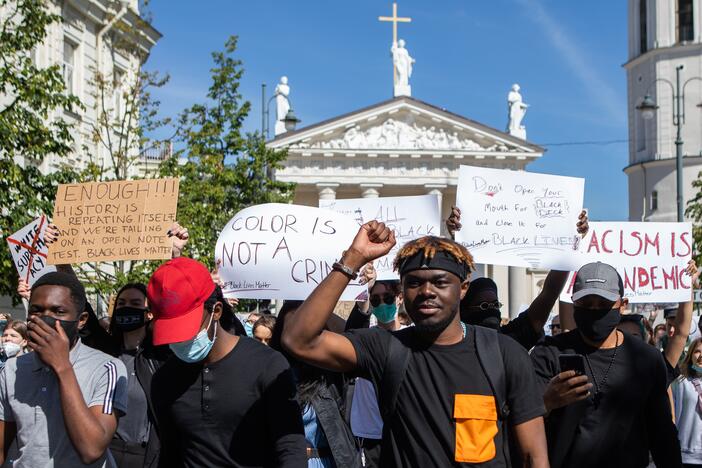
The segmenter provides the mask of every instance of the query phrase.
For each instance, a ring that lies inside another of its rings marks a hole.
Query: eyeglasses
[[[475,305],[468,306],[468,307],[473,308],[478,308],[481,310],[485,310],[496,309],[498,310],[504,305],[498,301],[494,301],[496,302],[483,302],[479,304]]]
[[[374,307],[378,307],[381,303],[381,301],[387,305],[393,304],[395,301],[395,295],[388,293],[382,295],[375,294],[370,296],[370,304]]]

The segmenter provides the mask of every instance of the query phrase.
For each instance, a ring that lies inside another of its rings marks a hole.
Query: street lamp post
[[[266,95],[265,91],[266,85],[262,83],[262,133],[266,139],[270,137],[270,127],[269,123],[270,117],[270,106],[272,102],[277,96],[275,93],[267,102],[266,99]],[[289,105],[289,109],[283,120],[287,132],[295,130],[296,125],[301,122],[294,113],[290,99],[286,97]]]
[[[694,77],[690,78],[681,85],[681,72],[684,68],[684,64],[676,66],[676,81],[675,85],[668,80],[663,78],[659,78],[653,81],[649,86],[642,102],[635,108],[642,112],[642,117],[646,120],[652,119],[656,111],[659,107],[652,98],[649,91],[652,86],[659,81],[667,83],[671,89],[673,97],[673,123],[676,128],[676,137],[675,141],[676,151],[676,179],[677,201],[677,222],[684,222],[683,190],[683,151],[682,128],[685,117],[685,108],[684,95],[686,86],[691,82],[697,80],[702,81],[701,77]]]

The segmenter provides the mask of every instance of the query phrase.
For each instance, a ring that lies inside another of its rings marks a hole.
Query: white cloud
[[[587,91],[605,112],[618,123],[624,124],[626,120],[626,102],[612,86],[599,75],[595,67],[586,60],[584,51],[579,47],[574,39],[570,37],[560,24],[553,18],[538,0],[516,0],[527,9],[532,20],[542,27],[551,44],[560,54],[562,58],[580,80]]]

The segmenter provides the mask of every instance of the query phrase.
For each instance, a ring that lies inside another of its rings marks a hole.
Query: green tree
[[[0,9],[3,13],[3,20],[0,26],[0,231],[5,237],[29,222],[41,212],[51,213],[57,183],[69,181],[75,176],[70,169],[64,168],[50,175],[43,175],[37,168],[47,155],[63,156],[72,151],[70,125],[56,115],[80,105],[77,97],[67,94],[59,65],[38,69],[32,58],[32,50],[45,39],[47,27],[61,18],[48,12],[44,0],[0,0]],[[14,295],[16,286],[16,272],[8,249],[3,247],[0,251],[0,295]]]
[[[189,229],[190,237],[189,247],[191,256],[213,267],[215,245],[220,231],[237,211],[251,205],[273,202],[289,202],[295,185],[272,180],[272,170],[279,168],[288,154],[284,151],[277,151],[267,148],[263,137],[259,134],[242,134],[242,125],[251,108],[250,103],[242,99],[239,90],[240,81],[243,74],[242,62],[234,56],[237,44],[237,36],[232,36],[226,42],[224,51],[213,53],[212,83],[207,94],[208,102],[194,105],[179,116],[177,139],[185,146],[176,156],[161,165],[161,176],[174,176],[180,178],[180,192],[178,208],[178,221]]]
[[[692,227],[693,245],[693,259],[696,261],[697,265],[702,265],[702,252],[700,248],[702,245],[702,172],[700,172],[697,179],[693,181],[692,185],[696,192],[695,196],[686,203],[686,209],[685,214],[693,223]]]

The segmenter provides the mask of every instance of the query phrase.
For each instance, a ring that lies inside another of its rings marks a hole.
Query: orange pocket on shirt
[[[454,417],[456,426],[455,462],[479,463],[489,461],[495,457],[496,451],[494,439],[498,432],[496,403],[493,396],[456,394],[454,406]]]

